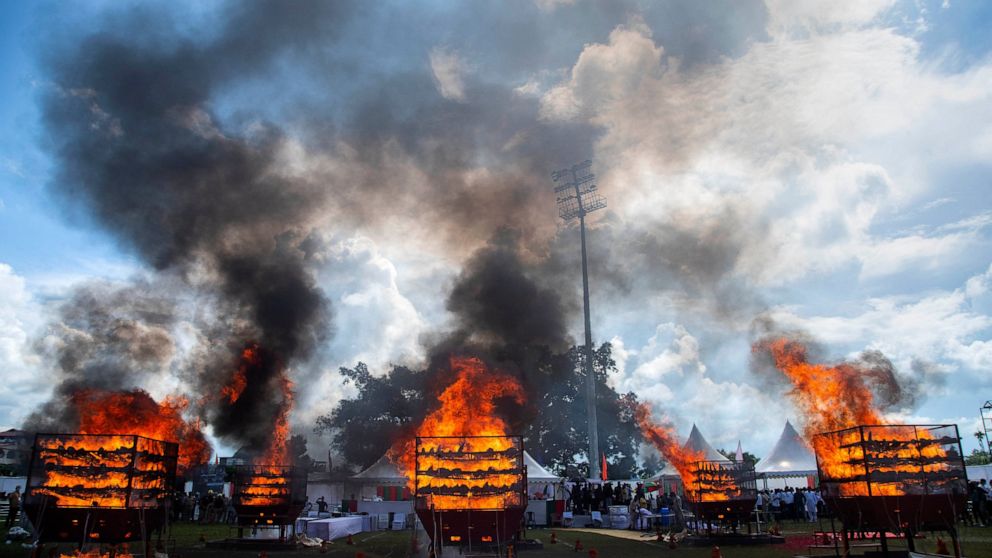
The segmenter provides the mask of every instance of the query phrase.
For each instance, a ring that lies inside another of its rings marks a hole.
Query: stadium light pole
[[[597,415],[596,410],[596,387],[593,366],[593,351],[591,329],[589,291],[585,226],[585,216],[589,213],[606,207],[606,200],[597,191],[597,187],[594,181],[595,176],[589,172],[592,161],[588,160],[552,173],[560,218],[567,223],[579,219],[581,245],[585,338],[585,356],[584,361],[586,376],[588,430],[589,434],[589,477],[595,479],[601,478]]]

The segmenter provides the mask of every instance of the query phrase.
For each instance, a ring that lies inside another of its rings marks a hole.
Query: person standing
[[[8,528],[15,524],[21,507],[21,486],[16,486],[14,491],[8,495],[9,503],[9,507],[5,525]]]
[[[817,491],[810,489],[805,492],[804,496],[804,500],[808,522],[812,523],[817,522],[818,518],[817,515],[818,511],[817,507],[820,499],[819,493]]]

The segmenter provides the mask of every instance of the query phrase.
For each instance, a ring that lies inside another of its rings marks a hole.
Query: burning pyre
[[[744,464],[728,467],[712,461],[708,461],[703,453],[680,445],[674,427],[667,423],[659,423],[653,420],[650,406],[643,403],[636,408],[635,418],[644,436],[665,458],[678,472],[685,489],[693,501],[723,501],[740,498],[754,498],[753,467],[750,474],[750,487],[746,481],[747,474]]]
[[[248,343],[242,351],[238,364],[234,369],[229,381],[220,391],[218,405],[237,406],[244,403],[260,385],[277,388],[281,395],[281,403],[273,420],[271,435],[265,448],[261,455],[254,457],[250,465],[240,468],[235,475],[233,502],[240,524],[252,524],[285,525],[295,520],[305,503],[306,479],[302,472],[297,472],[292,464],[288,446],[290,433],[289,416],[293,401],[293,386],[284,369],[273,355],[256,343]],[[277,369],[273,374],[272,367]]]
[[[107,542],[116,543],[138,540],[164,525],[168,515],[167,502],[176,474],[179,450],[176,444],[135,435],[37,434],[35,440],[25,497],[25,509],[38,530],[39,541]]]
[[[767,352],[778,369],[791,381],[793,388],[788,393],[803,415],[803,429],[816,454],[822,491],[828,504],[836,511],[844,525],[845,549],[847,530],[905,532],[908,549],[914,550],[913,534],[921,530],[943,529],[949,532],[957,550],[955,521],[965,504],[966,480],[957,426],[886,425],[869,382],[891,383],[896,379],[890,368],[872,368],[872,362],[829,365],[808,362],[806,345],[795,340],[779,338],[766,340],[754,346],[754,350]]]
[[[867,428],[872,449],[866,451],[863,441],[864,427],[875,427],[886,424],[878,408],[875,395],[866,381],[879,376],[877,372],[858,363],[841,363],[834,366],[808,362],[806,346],[801,342],[780,337],[760,343],[753,349],[767,351],[776,366],[791,382],[794,387],[787,393],[802,413],[802,425],[805,438],[811,442],[824,480],[865,478],[867,458],[874,463],[871,469],[876,475],[893,473],[930,474],[949,467],[945,434],[935,438],[933,430],[911,426],[892,426],[885,428]],[[838,496],[881,495],[906,494],[906,484],[884,482],[871,491],[864,482],[848,482],[838,487]],[[879,460],[870,456],[877,451]]]
[[[480,359],[473,357],[450,357],[450,366],[455,378],[438,396],[439,406],[425,417],[411,438],[399,441],[390,449],[389,456],[407,476],[416,495],[416,512],[433,540],[458,543],[506,541],[515,533],[526,506],[526,478],[521,437],[507,435],[508,425],[497,413],[497,400],[508,398],[520,406],[525,400],[523,388],[514,378],[489,370]]]
[[[455,375],[454,381],[438,396],[439,406],[425,417],[415,431],[414,436],[399,441],[389,450],[389,458],[408,476],[410,490],[418,489],[414,482],[417,469],[417,438],[468,437],[482,437],[479,442],[470,445],[469,451],[485,451],[504,452],[514,449],[510,439],[502,439],[507,435],[508,425],[496,412],[496,401],[501,398],[511,398],[516,404],[523,404],[525,400],[524,390],[517,380],[507,375],[489,371],[480,359],[473,357],[451,357],[450,366]],[[445,465],[441,462],[433,463],[423,461],[421,467],[441,468]],[[480,488],[484,483],[469,480],[467,486]],[[465,509],[482,505],[465,501]]]

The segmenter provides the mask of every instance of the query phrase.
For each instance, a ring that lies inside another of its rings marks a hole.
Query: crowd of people
[[[768,523],[773,523],[788,519],[792,519],[795,522],[807,521],[812,523],[817,521],[820,511],[824,504],[822,498],[817,490],[804,488],[796,489],[789,487],[783,489],[763,490],[758,492],[755,508],[761,520]]]
[[[992,494],[992,486],[984,478],[977,481],[970,481],[968,484],[968,494],[970,506],[970,513],[967,519],[970,524],[976,526],[992,526],[992,518],[990,518]]]
[[[577,515],[592,514],[592,512],[609,513],[609,508],[623,505],[630,520],[630,529],[637,529],[647,526],[651,517],[656,517],[666,509],[677,522],[681,522],[682,512],[682,498],[675,492],[649,491],[643,483],[617,483],[607,482],[602,484],[581,482],[571,485],[562,486],[565,503],[565,509]]]
[[[179,493],[175,498],[172,510],[174,520],[204,523],[236,523],[236,514],[230,498],[225,497],[223,493],[209,490],[205,494],[191,493]]]

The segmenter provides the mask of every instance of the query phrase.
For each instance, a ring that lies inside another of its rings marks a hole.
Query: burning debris
[[[480,358],[460,356],[449,358],[453,380],[438,396],[439,406],[429,413],[417,427],[413,437],[398,441],[389,451],[388,456],[410,478],[410,488],[416,492],[416,512],[435,543],[489,543],[509,540],[516,531],[526,505],[526,478],[521,437],[508,435],[508,426],[497,410],[500,399],[508,399],[518,406],[526,402],[523,388],[516,379],[488,369]]]
[[[520,436],[477,436],[417,437],[415,483],[418,508],[437,510],[497,510],[526,506],[526,480],[524,472],[522,442]]]
[[[652,418],[651,407],[642,403],[636,408],[635,417],[645,438],[653,445],[678,472],[687,496],[688,503],[698,518],[710,521],[732,520],[735,530],[739,520],[747,521],[757,497],[757,489],[753,463],[720,462],[708,460],[704,453],[679,444],[674,427],[667,423],[657,423]]]
[[[786,338],[771,338],[756,343],[752,352],[769,355],[774,365],[792,384],[793,388],[787,392],[800,411],[804,437],[811,442],[821,469],[830,478],[850,478],[851,463],[848,443],[838,443],[835,436],[825,434],[860,427],[869,427],[886,424],[880,408],[896,403],[902,390],[888,360],[876,354],[857,362],[832,365],[812,363],[808,360],[806,343]],[[912,427],[885,429],[886,433],[894,443],[903,435],[907,447],[915,447],[919,435],[926,436],[925,432]],[[924,450],[937,453],[928,457],[944,457],[940,444],[928,444]],[[849,485],[844,491],[859,491],[854,485]],[[849,435],[856,437],[860,431],[849,431]]]
[[[678,472],[684,486],[688,490],[697,485],[696,464],[705,461],[706,457],[703,453],[693,451],[682,446],[679,442],[674,426],[667,422],[658,423],[653,420],[651,407],[647,404],[642,402],[636,409],[635,418],[644,436]]]
[[[508,398],[518,405],[523,405],[525,401],[524,391],[516,379],[496,372],[489,371],[484,363],[477,357],[450,357],[450,367],[455,379],[438,395],[439,406],[427,415],[416,428],[412,436],[398,441],[389,451],[388,456],[405,474],[410,481],[410,490],[416,489],[413,481],[416,470],[416,437],[436,437],[507,436],[508,425],[497,413],[497,399]],[[507,450],[510,446],[490,448],[498,451]]]
[[[151,531],[160,529],[168,519],[167,501],[175,481],[179,451],[177,444],[133,435],[37,434],[35,440],[25,497],[25,509],[38,531],[38,540],[113,543],[146,540]]]
[[[947,530],[955,542],[957,552],[956,518],[965,505],[967,487],[959,434],[955,425],[886,425],[881,409],[897,402],[902,391],[890,363],[878,353],[871,353],[857,362],[832,365],[810,363],[805,343],[785,338],[771,338],[755,344],[752,351],[769,355],[776,368],[792,382],[793,388],[788,393],[802,413],[804,433],[814,448],[821,485],[827,502],[837,513],[844,525],[843,538],[846,551],[848,531],[905,533],[909,550],[914,551],[913,535],[922,530]],[[880,533],[880,545],[887,554],[887,540]]]
[[[157,403],[144,391],[111,392],[95,390],[80,390],[72,395],[70,400],[79,419],[78,433],[83,434],[134,434],[144,437],[178,444],[178,472],[183,472],[194,466],[206,463],[210,457],[211,449],[201,430],[199,420],[185,420],[182,416],[188,406],[188,400],[184,397],[176,396],[166,397],[161,403]]]

